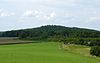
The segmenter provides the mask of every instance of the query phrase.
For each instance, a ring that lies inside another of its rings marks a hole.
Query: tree
[[[90,53],[91,55],[100,56],[100,46],[95,46],[91,47]]]
[[[25,29],[20,30],[16,30],[1,32],[0,35],[2,37],[19,37],[20,39],[24,39],[28,38],[26,39],[40,40],[50,39],[53,40],[58,40],[62,38],[64,39],[69,38],[100,38],[100,31],[93,30],[89,29],[80,28],[72,27],[59,26],[53,25],[46,25],[48,26],[43,26],[35,28]],[[69,43],[71,40],[71,43],[76,42],[78,44],[84,45],[87,44],[87,41],[84,41],[84,39],[80,39],[79,41],[75,39],[68,39],[70,40]]]

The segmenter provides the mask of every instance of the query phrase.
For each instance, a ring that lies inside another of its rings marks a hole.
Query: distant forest
[[[41,40],[47,40],[45,39],[50,40],[55,40],[65,38],[100,38],[100,31],[88,29],[81,28],[71,27],[60,26],[54,25],[45,25],[47,26],[43,26],[35,28],[28,29],[16,30],[1,32],[0,33],[0,37],[19,37],[21,39],[26,39]]]

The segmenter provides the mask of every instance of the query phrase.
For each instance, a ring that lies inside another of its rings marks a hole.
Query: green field
[[[72,53],[68,51],[66,51],[61,48],[60,49],[59,43],[53,42],[49,42],[45,43],[47,42],[43,42],[41,43],[37,43],[23,44],[7,45],[0,45],[0,63],[100,63],[100,60],[99,60],[95,58],[81,55],[80,54]]]

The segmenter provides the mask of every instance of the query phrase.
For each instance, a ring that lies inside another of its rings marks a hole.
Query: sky
[[[19,29],[32,28],[45,25],[60,25],[68,27],[72,27],[87,28],[91,29],[100,30],[100,0],[0,0],[0,31],[14,30]]]

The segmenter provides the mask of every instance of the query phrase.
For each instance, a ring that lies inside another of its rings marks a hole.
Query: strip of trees
[[[64,39],[61,39],[60,42],[64,42],[64,44],[75,44],[80,45],[93,46],[100,46],[100,38],[68,38]]]
[[[61,39],[60,42],[64,42],[64,44],[72,44],[83,45],[90,46],[91,47],[90,52],[91,55],[96,56],[100,56],[100,38],[69,38],[65,39]]]

